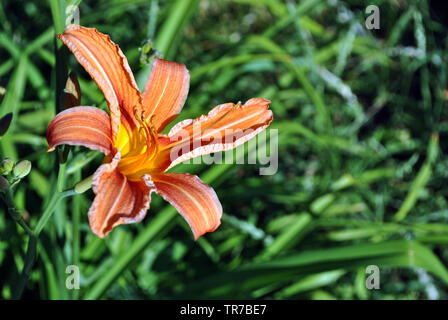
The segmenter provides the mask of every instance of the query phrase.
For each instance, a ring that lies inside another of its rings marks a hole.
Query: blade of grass
[[[444,283],[448,283],[448,272],[434,253],[426,247],[414,241],[399,240],[390,242],[359,244],[329,249],[319,249],[307,251],[283,258],[278,258],[271,261],[248,264],[232,271],[209,276],[196,283],[187,285],[188,291],[185,295],[191,297],[200,292],[201,297],[211,298],[216,297],[223,298],[227,297],[240,298],[248,297],[247,294],[256,289],[275,283],[287,283],[296,277],[304,276],[334,270],[353,270],[373,264],[381,267],[421,267],[439,277]]]
[[[298,215],[294,223],[285,228],[283,232],[278,235],[270,245],[266,247],[264,251],[257,257],[257,261],[260,260],[267,260],[276,256],[283,252],[285,250],[297,244],[303,237],[312,220],[312,216],[307,213],[303,213]]]
[[[437,157],[439,145],[439,138],[438,134],[432,134],[430,140],[428,148],[427,157],[425,162],[422,166],[412,184],[407,195],[399,209],[394,216],[392,220],[399,222],[406,218],[407,215],[413,208],[418,199],[420,192],[426,185],[431,177],[432,173],[432,168],[435,161]]]
[[[279,292],[274,295],[275,299],[286,299],[292,296],[296,295],[305,291],[316,289],[325,286],[329,285],[335,282],[347,272],[343,270],[335,270],[315,274],[307,276],[293,284],[283,289]]]
[[[11,112],[14,114],[8,131],[2,138],[0,142],[3,157],[10,157],[17,160],[17,151],[11,139],[11,133],[13,132],[20,106],[20,102],[23,97],[26,85],[26,73],[28,61],[27,55],[23,53],[20,57],[17,67],[14,72],[8,85],[6,94],[3,100],[0,108],[1,116]]]

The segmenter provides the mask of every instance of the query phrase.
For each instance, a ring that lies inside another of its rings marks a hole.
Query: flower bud
[[[8,113],[0,119],[0,136],[3,136],[7,131],[8,130],[12,120],[13,115],[12,113]]]
[[[161,54],[161,53],[153,48],[153,44],[151,40],[147,40],[142,46],[140,49],[140,64],[142,65],[146,65],[151,63],[154,59],[154,57],[162,55]]]
[[[9,158],[6,158],[2,160],[0,164],[0,173],[1,175],[5,175],[12,171],[15,164],[13,160]]]
[[[93,177],[93,175],[90,176],[79,182],[74,186],[74,191],[79,194],[83,193],[89,189],[91,188],[92,181]]]
[[[25,177],[30,173],[31,169],[32,166],[30,161],[26,160],[20,160],[15,166],[13,170],[13,175],[18,178],[20,179]]]
[[[149,54],[152,49],[153,45],[152,41],[150,40],[149,40],[145,42],[141,48],[142,53],[147,54]]]
[[[81,103],[81,91],[79,83],[76,74],[77,73],[71,72],[67,80],[66,85],[62,94],[61,95],[61,109],[64,110],[75,106],[79,106]]]

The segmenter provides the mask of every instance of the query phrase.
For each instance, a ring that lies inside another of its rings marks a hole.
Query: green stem
[[[37,237],[34,235],[30,235],[28,243],[28,246],[23,270],[13,294],[13,299],[16,300],[20,299],[22,295],[32,267],[34,263],[36,257],[37,247]]]
[[[61,5],[62,1],[58,0],[50,0],[49,3],[50,5],[53,18],[53,21],[56,33],[61,33],[64,31],[65,19],[65,5]]]
[[[62,111],[60,109],[60,105],[59,100],[65,86],[65,83],[67,79],[68,69],[68,65],[67,67],[65,52],[61,41],[54,39],[55,43],[55,52],[56,64],[55,73],[56,79],[55,102],[56,112]],[[49,0],[49,4],[50,4],[55,32],[56,34],[60,34],[64,32],[65,24],[65,10],[66,8],[64,0]]]
[[[36,257],[37,247],[37,243],[38,237],[43,228],[51,216],[59,200],[65,197],[75,194],[75,191],[70,190],[60,193],[56,192],[53,196],[43,215],[39,220],[34,232],[22,220],[17,220],[13,215],[14,220],[18,221],[28,234],[30,236],[26,255],[24,267],[20,277],[13,295],[13,299],[19,299],[22,295],[28,278]],[[8,211],[18,213],[12,200],[10,189],[4,198],[8,206]],[[20,223],[19,221],[21,221],[24,223]]]
[[[16,209],[12,194],[12,192],[11,188],[6,189],[2,195],[3,195],[3,199],[7,207],[8,212],[13,219],[15,221],[22,227],[29,236],[34,236],[34,233],[32,229],[28,227],[28,226],[22,218],[18,210]]]
[[[73,228],[72,232],[73,234],[72,262],[73,265],[79,265],[80,259],[80,228],[81,206],[81,195],[77,195],[72,198],[73,204],[72,218]],[[72,290],[73,293],[72,298],[76,301],[79,297],[79,290]],[[77,170],[74,176],[76,181],[81,180],[81,171]]]
[[[38,236],[43,229],[46,224],[51,217],[56,207],[60,200],[66,197],[76,194],[77,193],[73,190],[67,190],[69,191],[62,192],[58,192],[54,193],[47,207],[38,222],[36,226],[35,231],[36,236]]]
[[[66,164],[65,162],[59,164],[59,173],[57,179],[57,192],[60,193],[64,190],[64,186],[66,169]]]
[[[65,179],[66,165],[65,163],[60,163],[59,168],[57,180],[57,190],[53,194],[44,212],[40,218],[35,228],[35,232],[36,236],[38,236],[52,215],[56,207],[60,200],[68,196],[76,194],[75,190],[70,190],[62,192],[61,190],[63,189]]]
[[[32,266],[34,262],[36,254],[37,237],[32,229],[25,223],[16,207],[14,202],[11,188],[10,187],[2,192],[2,197],[4,201],[7,206],[7,210],[13,220],[17,222],[25,231],[29,235],[29,239],[28,246],[23,269],[20,277],[15,289],[13,293],[13,299],[19,299],[22,294]]]
[[[57,190],[53,195],[48,205],[38,222],[34,231],[23,221],[14,203],[11,188],[9,188],[2,193],[2,197],[8,207],[8,211],[13,219],[24,229],[29,236],[28,246],[23,269],[15,290],[13,295],[13,299],[19,299],[22,295],[28,278],[36,257],[37,251],[37,241],[39,235],[52,215],[60,199],[76,194],[75,190],[69,190],[62,192]],[[58,175],[58,189],[63,187],[63,183],[65,179],[65,164],[60,164]]]

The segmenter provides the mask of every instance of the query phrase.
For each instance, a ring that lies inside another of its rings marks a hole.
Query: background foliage
[[[175,210],[154,193],[150,212],[141,224],[118,227],[103,241],[89,231],[86,213],[94,196],[92,192],[63,199],[40,235],[37,247],[39,253],[22,297],[30,299],[88,299],[251,298],[282,299],[448,299],[448,227],[447,190],[444,185],[448,178],[447,136],[447,11],[434,1],[369,1],[380,7],[380,30],[368,30],[364,27],[366,1],[195,0],[29,1],[0,1],[0,115],[14,112],[13,126],[0,141],[2,156],[33,161],[32,173],[15,188],[14,200],[28,224],[33,228],[56,189],[57,169],[56,153],[46,153],[45,129],[59,107],[54,93],[58,83],[55,50],[55,30],[63,29],[65,5],[79,4],[81,24],[107,33],[124,50],[141,88],[151,67],[143,64],[139,48],[149,39],[165,58],[185,63],[191,72],[191,92],[179,120],[199,116],[217,104],[260,96],[271,100],[275,119],[271,127],[279,129],[279,171],[273,176],[260,176],[258,165],[181,165],[175,171],[196,173],[216,190],[225,210],[221,228],[195,242],[188,227]],[[11,299],[25,261],[27,234],[0,208],[0,293],[3,299]],[[102,160],[99,153],[76,147],[69,155],[65,183],[66,188],[93,173]],[[64,48],[69,69],[78,72],[83,94],[82,104],[106,108],[103,96],[91,79]],[[366,265],[377,264],[381,271],[381,290],[365,289]],[[81,290],[66,290],[66,265],[79,265],[81,273]]]

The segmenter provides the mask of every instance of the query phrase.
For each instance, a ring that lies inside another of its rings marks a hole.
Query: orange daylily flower
[[[78,61],[92,77],[103,93],[108,104],[109,114],[95,107],[81,106],[70,108],[56,115],[49,125],[47,132],[48,152],[60,144],[81,145],[103,152],[105,156],[103,163],[94,174],[92,184],[95,198],[88,212],[90,227],[94,233],[103,238],[117,225],[142,221],[149,207],[151,193],[156,192],[173,205],[189,224],[196,239],[204,233],[214,231],[220,224],[222,208],[214,190],[195,176],[189,174],[167,173],[168,169],[185,160],[205,154],[231,149],[245,142],[266,128],[273,119],[272,113],[268,108],[270,101],[260,98],[249,99],[244,105],[228,103],[217,106],[207,114],[194,120],[185,120],[174,126],[168,134],[160,133],[180,112],[186,99],[189,87],[189,73],[185,65],[156,58],[143,95],[139,91],[126,58],[118,46],[108,36],[94,29],[71,24],[58,38],[70,49]],[[238,135],[232,134],[237,129]]]

